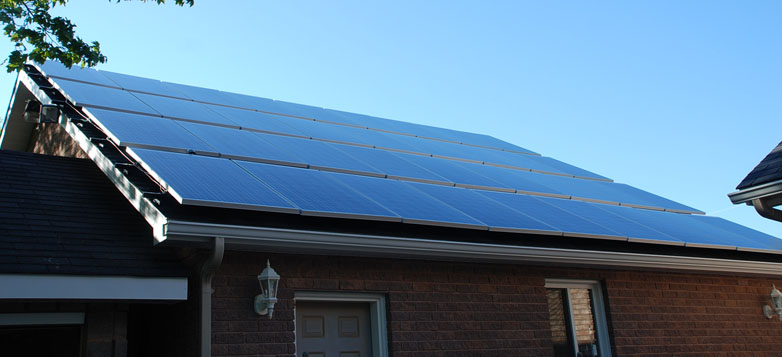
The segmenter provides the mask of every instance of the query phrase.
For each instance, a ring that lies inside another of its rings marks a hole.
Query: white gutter
[[[743,203],[747,203],[752,200],[775,195],[782,193],[782,180],[778,180],[763,184],[746,188],[745,189],[730,193],[728,195],[732,203],[736,204]]]
[[[550,264],[604,268],[623,268],[756,274],[767,275],[782,275],[782,263],[633,253],[524,246],[432,240],[424,239],[338,233],[199,223],[179,221],[169,221],[164,230],[166,240],[172,243],[206,243],[217,237],[224,237],[226,249],[239,250],[270,250],[294,253],[352,255],[417,259],[461,260],[494,263],[517,263]]]

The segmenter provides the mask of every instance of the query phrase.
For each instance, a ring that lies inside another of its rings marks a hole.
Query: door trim
[[[381,294],[360,293],[346,292],[328,292],[306,291],[295,292],[294,301],[301,301],[326,302],[364,302],[369,303],[370,315],[370,323],[372,326],[372,344],[373,356],[388,357],[387,329],[386,308],[385,296]]]

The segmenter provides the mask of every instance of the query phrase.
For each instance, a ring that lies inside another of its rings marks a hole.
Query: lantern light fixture
[[[267,261],[267,266],[257,278],[262,290],[260,294],[255,296],[254,303],[254,310],[259,315],[268,315],[270,319],[272,318],[274,307],[277,301],[277,293],[280,276],[270,265],[269,259]]]
[[[772,290],[770,294],[772,305],[764,305],[763,310],[764,314],[766,318],[771,319],[776,311],[776,313],[782,322],[782,292],[776,289],[776,288],[772,283]]]

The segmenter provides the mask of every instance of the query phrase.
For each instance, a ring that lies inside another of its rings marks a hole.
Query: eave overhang
[[[201,223],[171,220],[167,223],[164,232],[168,243],[188,245],[205,245],[215,237],[225,238],[226,249],[246,251],[272,251],[284,253],[344,255],[412,259],[424,259],[470,261],[489,263],[533,264],[582,267],[644,269],[680,271],[691,271],[780,276],[782,272],[782,263],[665,255],[528,246],[463,242],[373,235],[349,234],[329,232]]]
[[[729,194],[728,195],[732,203],[736,204],[745,203],[750,204],[749,202],[755,199],[765,198],[771,196],[782,195],[782,180],[778,180],[763,184],[746,188]]]

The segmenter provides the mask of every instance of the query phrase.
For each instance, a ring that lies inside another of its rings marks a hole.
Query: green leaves
[[[3,32],[16,47],[4,62],[8,72],[18,71],[22,69],[25,62],[29,60],[42,63],[49,59],[57,60],[69,68],[76,64],[89,67],[106,62],[107,58],[100,52],[100,45],[96,40],[88,44],[75,34],[76,25],[66,18],[50,16],[49,10],[58,5],[65,6],[68,0],[0,0],[0,22],[3,26]],[[195,0],[175,0],[176,5],[182,6],[186,5],[193,6]],[[155,0],[157,4],[163,4],[166,0]]]

